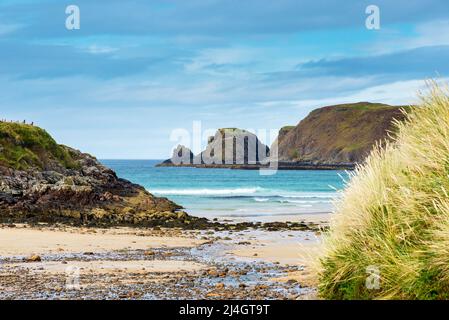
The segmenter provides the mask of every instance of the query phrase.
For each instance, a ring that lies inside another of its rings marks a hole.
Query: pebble
[[[259,284],[255,286],[255,289],[258,290],[263,290],[268,289],[268,286],[267,285]]]
[[[26,262],[40,262],[42,261],[40,256],[38,255],[33,255],[29,256],[27,259],[26,257]]]
[[[220,295],[218,293],[210,292],[206,294],[207,299],[208,298],[211,298],[220,297]]]
[[[208,270],[208,275],[214,277],[218,277],[219,275],[218,271],[215,269],[212,269]]]
[[[225,287],[224,283],[217,283],[215,287],[217,289],[224,289]]]

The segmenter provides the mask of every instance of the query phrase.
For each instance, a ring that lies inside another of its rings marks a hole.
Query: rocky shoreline
[[[182,211],[182,207],[166,198],[153,196],[141,186],[124,179],[119,178],[114,171],[101,164],[95,157],[66,146],[57,144],[53,138],[44,130],[33,125],[9,122],[0,122],[0,222],[9,223],[37,223],[41,222],[96,226],[110,226],[127,225],[145,227],[152,227],[156,226],[198,228],[208,224],[206,219],[193,217]]]
[[[17,170],[0,166],[0,223],[10,224],[19,223],[27,223],[31,225],[42,223],[53,225],[60,223],[77,226],[104,227],[126,226],[142,228],[179,228],[187,230],[213,230],[217,231],[257,229],[270,231],[287,230],[305,230],[320,231],[319,227],[313,223],[297,222],[248,222],[230,223],[215,221],[190,215],[182,211],[182,207],[167,199],[153,196],[142,187],[117,177],[115,173],[98,162],[93,156],[65,147],[69,150],[73,159],[79,165],[79,169],[68,169],[56,166],[43,171],[35,169],[23,170]]]
[[[146,226],[167,225],[178,226],[182,224],[195,223],[196,219],[181,211],[182,207],[165,198],[154,197],[142,187],[120,178],[111,170],[100,164],[96,159],[91,156],[72,149],[68,149],[80,169],[68,169],[57,166],[43,170],[32,169],[24,170],[17,170],[0,166],[0,221],[8,223],[27,222],[31,223],[42,222],[62,222],[81,225],[133,225]]]

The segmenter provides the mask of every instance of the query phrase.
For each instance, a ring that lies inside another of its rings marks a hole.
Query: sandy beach
[[[250,229],[242,231],[216,231],[212,230],[190,231],[175,229],[141,229],[120,227],[107,229],[70,227],[62,225],[48,225],[31,226],[19,224],[15,225],[2,225],[0,229],[0,299],[30,299],[160,299],[181,298],[232,299],[236,298],[269,299],[308,299],[315,294],[313,277],[309,262],[309,256],[319,245],[319,236],[313,232],[292,230],[271,231]],[[73,288],[67,285],[73,278],[74,269],[80,287]],[[326,216],[322,215],[313,222],[326,221]]]
[[[29,228],[25,225],[17,225],[13,228],[2,228],[0,234],[0,256],[5,257],[19,255],[42,254],[49,254],[59,252],[75,253],[78,252],[92,252],[96,253],[121,250],[142,250],[161,247],[171,248],[182,247],[193,247],[205,242],[200,240],[183,235],[180,231],[167,229],[162,237],[160,232],[139,229],[123,228],[100,229],[96,228],[78,228],[68,227],[50,228],[46,227],[38,228]]]

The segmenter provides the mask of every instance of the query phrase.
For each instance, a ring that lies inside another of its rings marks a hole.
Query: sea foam
[[[161,195],[217,195],[215,196],[222,195],[236,195],[253,194],[261,190],[261,188],[256,187],[254,188],[245,188],[223,189],[165,189],[161,189],[149,190],[151,193]]]

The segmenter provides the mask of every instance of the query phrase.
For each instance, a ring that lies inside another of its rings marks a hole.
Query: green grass
[[[362,144],[360,143],[351,143],[353,144],[345,145],[344,145],[343,149],[345,152],[349,152],[360,149],[362,146]]]
[[[353,110],[363,111],[384,110],[402,108],[406,110],[407,111],[411,109],[413,107],[408,105],[400,106],[393,106],[385,104],[379,103],[361,102],[357,102],[359,103],[343,104],[342,104],[334,106],[332,107],[338,111],[342,111],[345,109],[349,108]]]
[[[358,167],[338,203],[329,233],[325,237],[323,254],[320,259],[319,290],[321,297],[328,299],[449,299],[449,293],[449,92],[434,86],[428,96],[423,97],[421,106],[409,109],[405,121],[396,123],[397,135],[394,141],[374,150],[363,165]],[[375,266],[380,271],[380,285],[378,289],[371,289],[366,286],[367,268]]]
[[[299,151],[295,149],[291,149],[290,151],[289,149],[289,157],[294,160],[298,159],[299,157]]]
[[[0,165],[9,167],[20,170],[25,170],[31,168],[37,168],[44,169],[50,161],[56,161],[66,168],[75,168],[77,165],[68,149],[56,143],[54,139],[44,130],[38,127],[26,124],[5,122],[0,122]]]
[[[379,103],[359,102],[358,103],[346,104],[337,105],[332,108],[334,108],[338,110],[344,110],[345,108],[349,108],[353,110],[366,111],[374,110],[389,109],[396,108],[396,107],[384,104]]]
[[[219,130],[221,134],[229,133],[236,134],[248,133],[248,131],[243,129],[235,128],[221,128]]]

